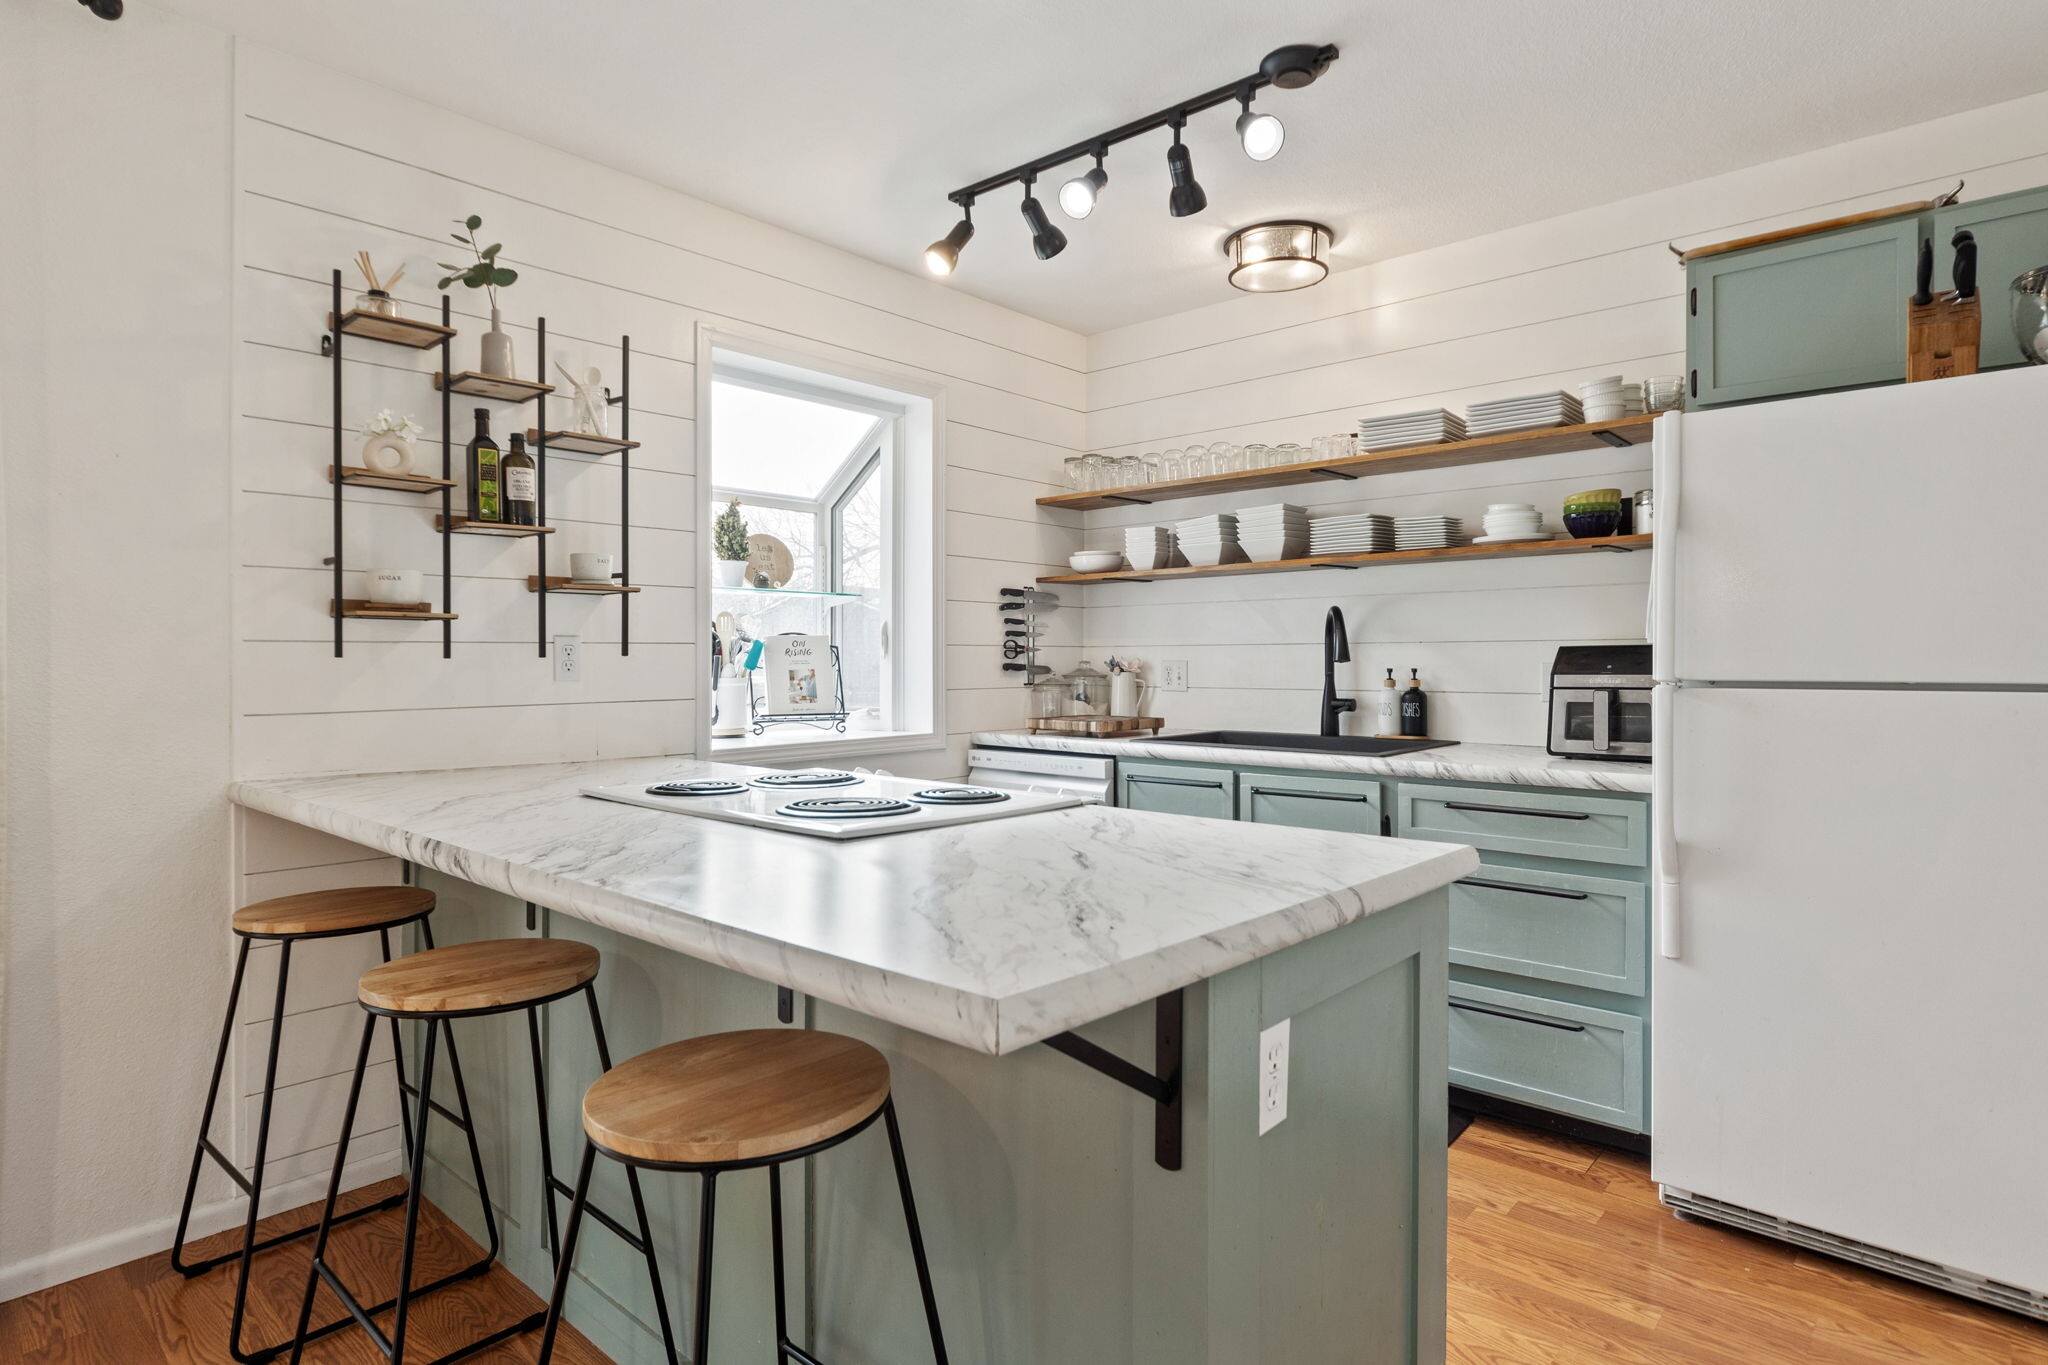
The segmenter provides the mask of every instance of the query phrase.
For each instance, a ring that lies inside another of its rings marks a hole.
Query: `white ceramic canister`
[[[380,568],[365,570],[368,597],[371,602],[384,605],[415,605],[422,602],[422,574],[416,570]]]

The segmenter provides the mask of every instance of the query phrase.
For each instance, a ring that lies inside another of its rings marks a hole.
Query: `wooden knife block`
[[[1978,373],[1981,329],[1981,291],[1968,299],[1959,299],[1954,292],[1942,293],[1925,305],[1908,300],[1907,383]]]

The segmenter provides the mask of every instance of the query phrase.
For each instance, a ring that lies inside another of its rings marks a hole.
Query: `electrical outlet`
[[[1285,1019],[1262,1031],[1259,1038],[1258,1111],[1259,1134],[1263,1136],[1286,1119],[1288,1104],[1288,1077],[1290,1058],[1291,1019]]]
[[[557,635],[552,637],[553,680],[558,683],[580,683],[582,676],[582,656],[580,635]]]
[[[1187,660],[1167,660],[1160,663],[1158,689],[1162,691],[1187,691],[1189,686]]]

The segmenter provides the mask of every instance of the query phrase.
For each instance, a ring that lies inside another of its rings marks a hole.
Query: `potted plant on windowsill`
[[[735,496],[715,521],[713,531],[714,569],[714,584],[719,587],[734,588],[742,586],[746,564],[751,554],[747,525],[740,513],[740,499]]]
[[[458,280],[468,288],[485,288],[490,302],[490,330],[482,335],[479,372],[503,378],[516,378],[511,336],[502,330],[497,295],[497,288],[509,286],[518,280],[517,272],[498,264],[497,259],[502,243],[479,248],[475,235],[482,222],[481,216],[471,215],[458,221],[465,229],[464,233],[451,235],[453,240],[471,249],[476,259],[471,266],[442,262],[441,267],[451,273],[439,281],[439,288],[444,291]]]

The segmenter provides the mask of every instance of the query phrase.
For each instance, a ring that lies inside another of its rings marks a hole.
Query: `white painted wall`
[[[1599,375],[1679,373],[1683,366],[1682,272],[1664,244],[1693,245],[1933,195],[1966,177],[1970,199],[2048,182],[2048,95],[2040,95],[1353,270],[1303,293],[1242,298],[1090,338],[1089,449],[1119,455],[1217,441],[1274,443],[1353,429],[1358,417],[1565,387]],[[1158,697],[1159,710],[1173,725],[1305,728],[1316,721],[1322,616],[1331,603],[1345,610],[1354,652],[1339,681],[1367,705],[1386,668],[1417,668],[1433,695],[1433,731],[1463,741],[1542,744],[1545,671],[1558,643],[1641,639],[1648,555],[1601,555],[1556,559],[1420,565],[1176,583],[1105,585],[1084,589],[1087,654],[1188,660],[1192,690]],[[1363,510],[1462,515],[1472,531],[1489,501],[1535,501],[1555,519],[1563,496],[1586,487],[1649,485],[1647,449],[1576,454],[1086,515],[1090,546],[1116,548],[1123,527],[1284,499],[1308,505],[1312,515]],[[1985,325],[2004,326],[2001,298]]]

